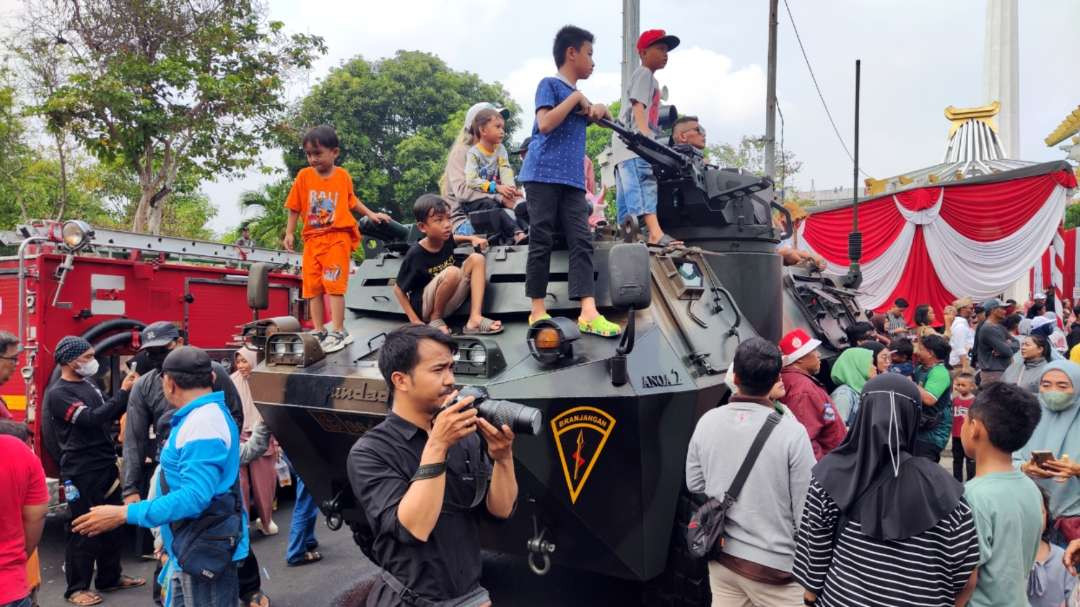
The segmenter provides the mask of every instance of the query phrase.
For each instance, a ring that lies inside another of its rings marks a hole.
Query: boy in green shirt
[[[1011,454],[1026,444],[1042,415],[1035,396],[1015,385],[995,382],[983,388],[971,406],[961,429],[961,439],[966,455],[976,461],[976,475],[965,486],[965,497],[972,509],[979,538],[980,558],[978,566],[962,598],[970,598],[971,607],[1013,607],[1027,604],[1027,578],[1035,560],[1041,534],[1042,508],[1041,494],[1033,481],[1013,467]]]

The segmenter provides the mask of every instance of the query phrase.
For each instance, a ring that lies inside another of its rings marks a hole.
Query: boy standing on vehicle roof
[[[393,291],[401,307],[413,324],[427,324],[448,334],[449,330],[444,318],[455,311],[470,294],[470,316],[463,330],[463,334],[486,335],[502,333],[502,321],[485,318],[481,314],[486,279],[484,255],[475,252],[469,255],[460,267],[455,264],[454,251],[457,244],[468,244],[485,249],[489,245],[483,237],[453,234],[449,204],[435,194],[424,194],[417,199],[413,208],[416,225],[426,236],[411,246],[401,263]]]
[[[558,74],[542,79],[537,87],[535,98],[536,114],[528,151],[519,178],[525,187],[530,221],[529,253],[526,269],[526,295],[532,302],[529,324],[551,316],[545,310],[553,235],[559,228],[565,236],[569,250],[569,299],[581,301],[578,323],[580,331],[606,337],[618,336],[622,329],[599,313],[595,303],[591,235],[588,228],[589,206],[585,197],[585,177],[583,167],[587,121],[611,116],[604,104],[591,104],[575,86],[578,81],[589,77],[593,70],[593,34],[574,26],[565,26],[556,34],[553,51]]]
[[[334,165],[340,151],[339,139],[333,127],[322,125],[312,129],[304,136],[302,145],[310,166],[300,170],[285,203],[289,213],[283,244],[288,251],[294,251],[294,234],[298,219],[303,214],[302,295],[308,300],[315,331],[323,350],[328,353],[337,351],[352,343],[352,338],[344,329],[344,297],[347,287],[351,253],[359,246],[361,239],[357,223],[351,212],[355,209],[373,221],[381,223],[391,220],[388,214],[370,211],[355,195],[351,176],[344,169]],[[319,299],[325,294],[330,296],[331,324],[329,332],[324,323],[324,310]]]
[[[620,122],[632,130],[654,139],[659,132],[659,117],[661,88],[653,73],[665,67],[668,59],[668,53],[680,44],[679,38],[659,28],[642,32],[637,43],[641,64],[633,73],[626,93],[627,105],[620,110]],[[651,165],[628,148],[616,132],[612,134],[612,161],[615,165],[616,187],[617,219],[620,225],[627,215],[633,215],[643,220],[648,230],[648,243],[661,245],[682,244],[663,233],[657,218],[657,182]]]

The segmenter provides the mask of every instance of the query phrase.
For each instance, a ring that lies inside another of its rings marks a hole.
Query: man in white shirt
[[[974,346],[975,333],[969,321],[973,313],[973,302],[971,298],[965,296],[954,301],[953,305],[957,311],[957,315],[952,324],[950,342],[951,349],[949,364],[954,367],[959,364],[968,365],[962,361],[969,361],[968,354]]]

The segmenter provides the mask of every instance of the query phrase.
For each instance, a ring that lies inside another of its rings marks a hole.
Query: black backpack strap
[[[774,411],[770,414],[757,434],[747,454],[725,496],[725,500],[729,505],[737,500],[738,496],[766,441],[781,419],[780,413]]]

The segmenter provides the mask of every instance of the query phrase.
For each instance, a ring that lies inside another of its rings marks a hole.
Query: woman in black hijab
[[[823,607],[874,604],[901,604],[919,607],[952,607],[978,562],[978,543],[971,510],[963,498],[963,486],[939,465],[911,453],[916,441],[921,396],[911,380],[897,374],[882,374],[864,385],[859,411],[844,442],[815,465],[797,539],[794,575],[807,591],[807,603]]]

